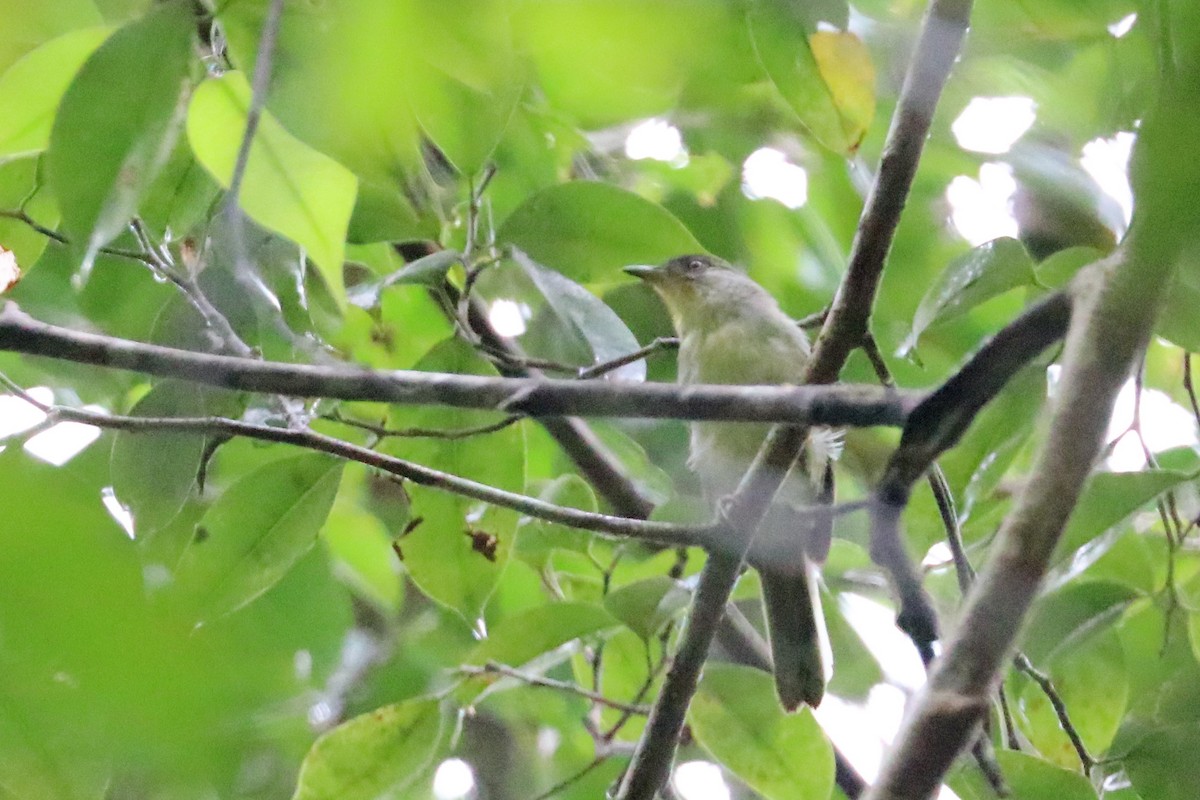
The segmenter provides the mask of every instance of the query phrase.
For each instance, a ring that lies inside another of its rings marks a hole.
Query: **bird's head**
[[[690,254],[676,257],[658,266],[628,266],[624,271],[644,281],[658,293],[671,314],[677,330],[683,335],[692,327],[712,323],[714,317],[725,317],[762,302],[773,303],[765,291],[746,275],[720,258],[705,254]]]

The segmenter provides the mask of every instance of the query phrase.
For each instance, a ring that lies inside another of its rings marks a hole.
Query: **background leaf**
[[[790,716],[780,708],[771,676],[748,667],[714,664],[705,670],[688,715],[688,720],[697,739],[718,761],[763,796],[772,800],[799,800],[828,797],[833,787],[833,750],[807,707]]]
[[[66,91],[54,122],[47,161],[47,175],[59,200],[64,227],[90,257],[123,229],[172,148],[182,120],[183,104],[189,90],[192,47],[192,21],[189,7],[180,1],[161,4],[139,20],[118,30],[88,58]]]
[[[401,792],[420,777],[423,769],[441,747],[446,722],[438,700],[412,700],[383,707],[350,720],[319,738],[303,761],[294,800],[371,800]]]
[[[270,117],[264,113],[252,146],[239,202],[248,216],[266,227],[279,232],[304,247],[339,301],[344,297],[342,265],[346,232],[354,205],[357,182],[353,175],[338,163],[299,142]],[[188,112],[188,138],[199,162],[224,186],[229,185],[243,133],[251,91],[242,73],[230,72],[220,78],[208,80],[197,89]]]
[[[537,262],[579,282],[615,278],[621,267],[633,264],[656,264],[681,253],[702,252],[703,248],[679,221],[664,209],[634,194],[601,182],[575,181],[550,188],[531,197],[507,219],[498,232],[499,243],[515,245]]]
[[[324,455],[309,454],[285,458],[265,464],[228,488],[197,523],[191,545],[184,554],[175,573],[176,591],[194,610],[199,621],[210,620],[240,608],[274,585],[312,546],[336,496],[342,464]]]

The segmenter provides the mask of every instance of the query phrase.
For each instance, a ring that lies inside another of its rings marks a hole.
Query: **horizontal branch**
[[[307,429],[290,429],[252,423],[221,417],[145,417],[113,415],[39,402],[0,374],[0,383],[48,415],[48,421],[67,421],[131,433],[186,432],[215,437],[241,437],[292,445],[370,466],[420,485],[460,495],[517,511],[528,516],[579,529],[616,537],[630,538],[667,546],[698,546],[711,552],[727,550],[729,545],[721,539],[719,527],[715,523],[681,524],[642,520],[591,512],[554,504],[526,495],[507,491],[382,453]],[[862,509],[862,502],[832,508],[819,506],[810,510],[811,514],[838,515]],[[784,557],[766,547],[754,552],[758,562],[769,563]]]
[[[923,398],[920,394],[868,386],[678,386],[673,384],[509,378],[412,371],[374,371],[352,366],[300,365],[194,352],[71,330],[37,321],[9,302],[0,309],[0,349],[153,375],[236,390],[295,396],[501,410],[535,417],[598,416],[768,422],[854,427],[903,425],[908,413]]]

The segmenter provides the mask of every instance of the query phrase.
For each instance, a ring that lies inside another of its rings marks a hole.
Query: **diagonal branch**
[[[1194,246],[1200,225],[1192,209],[1177,203],[1200,179],[1195,165],[1173,156],[1200,132],[1200,117],[1195,96],[1196,74],[1174,83],[1168,70],[1157,105],[1143,121],[1134,157],[1135,218],[1124,243],[1112,256],[1096,264],[1076,280],[1073,313],[1064,351],[1063,368],[1053,405],[1049,433],[1013,509],[1000,529],[992,559],[970,595],[960,624],[918,698],[867,800],[926,800],[987,713],[988,698],[1048,570],[1055,549],[1095,461],[1101,451],[1116,395],[1139,362],[1172,281],[1173,269]]]
[[[940,95],[965,34],[971,5],[970,0],[933,0],[905,80],[885,145],[880,169],[862,214],[847,270],[806,369],[805,384],[827,384],[835,382],[851,351],[864,340],[881,275]],[[743,544],[742,557],[713,556],[704,570],[688,619],[687,632],[617,795],[618,800],[651,800],[667,780],[688,704],[696,689],[702,665],[756,529],[781,482],[802,450],[808,430],[794,426],[774,428],[724,511],[728,537]]]

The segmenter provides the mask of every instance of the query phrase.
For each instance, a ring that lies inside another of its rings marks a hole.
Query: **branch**
[[[959,51],[969,23],[972,0],[932,0],[910,63],[885,142],[878,173],[867,199],[853,242],[848,267],[820,333],[808,370],[806,383],[833,383],[852,350],[860,345],[868,331],[873,304],[886,260],[910,189],[940,95]]]
[[[835,382],[851,351],[863,342],[881,275],[940,93],[958,52],[969,18],[970,0],[933,0],[902,89],[884,148],[881,166],[861,217],[848,267],[805,371],[805,384],[829,384]],[[686,710],[698,684],[699,674],[743,559],[713,555],[705,568],[689,615],[684,638],[616,798],[620,800],[651,800],[667,780]],[[757,528],[778,487],[801,452],[809,431],[792,420],[789,427],[777,426],[769,434],[753,465],[722,512],[730,539],[742,543],[742,558],[750,548]],[[800,424],[816,424],[810,419]]]
[[[540,675],[531,674],[497,662],[489,662],[481,666],[464,665],[458,668],[456,672],[469,676],[482,676],[497,675],[511,678],[531,686],[553,689],[578,696],[597,704],[631,714],[645,716],[649,711],[649,706],[626,703],[607,697],[602,694],[585,689],[573,683],[553,679]]]
[[[1137,211],[1125,243],[1111,256],[1080,274],[1074,283],[1074,307],[1065,345],[1062,374],[1055,397],[1048,435],[1014,507],[999,531],[992,559],[970,595],[961,622],[913,707],[867,800],[926,800],[987,712],[988,698],[1049,568],[1053,554],[1097,456],[1101,453],[1115,398],[1141,357],[1172,281],[1175,266],[1194,245],[1200,225],[1191,209],[1177,203],[1200,178],[1192,164],[1170,157],[1200,132],[1200,119],[1195,96],[1195,74],[1186,81],[1163,81],[1157,104],[1144,119],[1135,153],[1134,187]]]
[[[187,432],[226,438],[236,436],[293,445],[373,467],[418,484],[508,508],[533,517],[579,529],[624,538],[630,538],[670,546],[695,546],[715,551],[728,550],[728,543],[720,536],[718,524],[682,525],[601,514],[553,504],[529,496],[507,491],[385,454],[307,429],[292,429],[257,424],[221,417],[141,417],[112,415],[40,403],[0,373],[0,383],[56,421],[68,421],[133,433],[149,433],[166,431]],[[810,510],[814,514],[823,515],[849,513],[865,507],[865,503],[857,502],[832,509],[821,507]],[[769,564],[775,556],[765,550],[760,556]]]
[[[920,395],[858,386],[812,387],[678,386],[670,384],[504,378],[411,371],[378,372],[351,366],[299,365],[193,352],[70,330],[34,320],[10,302],[0,309],[0,349],[177,379],[235,390],[287,395],[498,410],[538,417],[576,415],[776,422],[785,421],[834,426],[898,425],[915,405]]]

